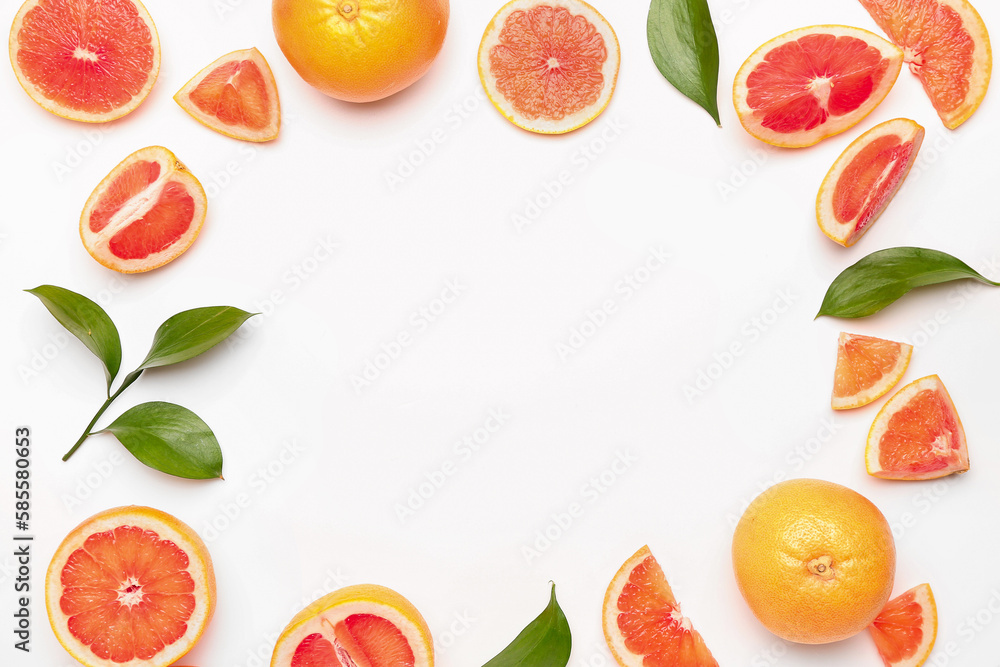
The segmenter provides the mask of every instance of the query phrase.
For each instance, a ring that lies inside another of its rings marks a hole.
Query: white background
[[[739,65],[758,45],[786,30],[824,22],[878,29],[855,1],[720,0],[711,4],[720,29],[722,129],[663,80],[650,60],[645,39],[646,2],[598,3],[621,42],[622,64],[616,95],[602,117],[566,137],[541,137],[518,130],[485,102],[475,66],[479,39],[499,2],[455,2],[444,50],[425,79],[381,103],[354,106],[324,97],[299,80],[276,46],[264,0],[147,1],[162,41],[162,69],[154,91],[138,111],[109,126],[85,126],[45,113],[22,92],[9,68],[0,68],[4,123],[2,178],[6,214],[0,217],[4,371],[3,434],[10,445],[17,424],[33,431],[33,654],[15,653],[7,630],[0,651],[6,665],[64,667],[72,663],[49,631],[40,590],[49,556],[69,529],[100,509],[132,503],[158,507],[179,516],[208,539],[218,578],[218,607],[212,625],[184,664],[227,667],[267,664],[272,639],[304,603],[344,583],[375,582],[403,592],[427,617],[443,667],[484,664],[544,607],[551,579],[574,632],[573,667],[609,665],[600,622],[604,590],[621,563],[645,542],[653,549],[685,610],[722,665],[878,665],[879,659],[867,635],[823,647],[786,645],[757,624],[736,589],[729,554],[733,523],[752,496],[781,477],[819,477],[853,487],[877,503],[897,532],[897,593],[924,581],[933,585],[941,619],[934,665],[994,665],[1000,652],[1000,554],[996,384],[1000,292],[964,283],[926,289],[863,321],[813,320],[828,284],[844,267],[885,246],[916,245],[949,252],[1000,279],[996,156],[1000,150],[996,90],[959,131],[944,129],[915,78],[904,71],[885,102],[858,127],[808,150],[771,150],[742,131],[730,102],[730,84]],[[58,284],[100,301],[122,331],[124,373],[139,364],[160,322],[184,308],[225,304],[260,312],[235,338],[196,360],[146,374],[118,400],[99,426],[141,401],[166,399],[194,410],[212,426],[225,452],[224,482],[179,481],[141,466],[110,436],[90,438],[69,463],[59,461],[103,400],[100,364],[23,289]],[[935,483],[884,482],[867,476],[862,458],[867,431],[883,401],[845,414],[829,409],[837,333],[844,330],[916,343],[906,382],[937,372],[951,391],[967,430],[973,470]],[[177,261],[144,276],[120,276],[92,261],[77,237],[78,215],[90,191],[126,154],[153,143],[168,146],[199,177],[211,195],[207,222],[197,243]],[[903,115],[928,128],[920,159],[890,209],[853,249],[840,248],[819,233],[813,214],[817,186],[840,151],[866,128]],[[280,90],[284,123],[278,141],[258,147],[223,137],[197,124],[170,98],[196,71],[225,52],[255,45],[268,57]],[[351,381],[404,331],[413,341],[360,392]],[[471,457],[454,446],[483,426],[492,409],[507,414],[505,424]],[[607,299],[616,309],[573,355],[558,352]],[[412,515],[399,516],[409,497],[449,462],[455,470]],[[13,605],[12,559],[6,546],[0,559],[4,621]],[[433,322],[417,323],[452,280],[460,295]],[[526,228],[513,224],[531,201],[547,205]],[[544,188],[565,169],[572,182],[552,201]],[[393,189],[387,177],[408,161],[421,163]],[[670,256],[665,265],[644,274],[651,247]],[[979,2],[987,26],[1000,26],[1000,7]],[[701,396],[685,397],[702,372],[715,376]],[[649,279],[628,298],[619,282],[632,275]],[[564,531],[555,522],[575,502],[581,510]],[[12,536],[13,496],[4,491],[2,507]],[[7,489],[12,483],[13,447],[2,456]],[[20,2],[4,0],[4,16],[12,18]],[[607,472],[621,453],[630,463]],[[233,512],[241,493],[250,505]],[[536,544],[546,529],[557,539]]]

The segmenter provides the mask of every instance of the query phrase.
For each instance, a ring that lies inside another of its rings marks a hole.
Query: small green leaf
[[[488,662],[484,667],[565,667],[569,660],[572,646],[571,631],[567,620],[556,600],[554,582],[551,588],[550,600],[545,610],[528,625],[503,651]]]
[[[137,370],[172,365],[192,358],[208,350],[224,340],[241,326],[253,314],[230,306],[198,308],[181,312],[169,318],[157,330],[150,350],[145,359]]]
[[[175,404],[163,402],[149,402],[132,407],[101,432],[110,432],[143,464],[167,474],[189,479],[204,479],[221,478],[223,459],[219,443],[208,425],[190,410]]]
[[[705,109],[712,117],[717,125],[721,126],[717,97],[718,93],[719,47],[707,0],[652,0],[647,20],[647,41],[654,64],[665,78],[682,93]]]
[[[895,301],[914,288],[970,278],[989,285],[1000,286],[1000,284],[987,279],[960,260],[948,254],[935,250],[912,247],[897,247],[874,252],[843,271],[830,285],[817,316],[830,316],[846,318],[859,318],[874,314]]]
[[[98,304],[79,294],[60,287],[49,285],[42,285],[33,289],[25,290],[37,297],[55,318],[102,361],[104,368],[108,390],[120,369],[122,354],[120,336],[113,322],[107,314]]]

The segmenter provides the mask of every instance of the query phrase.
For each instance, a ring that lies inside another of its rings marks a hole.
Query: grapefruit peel
[[[831,407],[835,410],[852,409],[868,405],[887,393],[900,381],[909,365],[913,349],[912,345],[866,336],[841,332],[839,337],[834,390],[831,400]],[[864,381],[881,372],[876,381],[870,383]],[[888,361],[894,361],[891,367],[886,365]]]

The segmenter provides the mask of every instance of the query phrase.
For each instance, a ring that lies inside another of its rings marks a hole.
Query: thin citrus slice
[[[890,601],[869,628],[885,667],[919,667],[924,664],[931,652],[935,643],[937,628],[937,610],[931,587],[926,583],[917,586]]]
[[[966,471],[970,468],[965,432],[956,409],[945,387],[936,374],[917,380],[903,387],[882,407],[869,432],[866,450],[866,466],[869,474],[879,478],[905,480],[926,480]]]
[[[255,47],[226,54],[203,69],[175,94],[174,99],[187,113],[206,126],[226,136],[251,142],[266,142],[277,137],[280,125],[280,108],[276,82],[266,59]]]
[[[615,88],[620,61],[619,43],[612,27],[596,9],[581,0],[513,0],[501,8],[486,28],[479,49],[478,64],[480,79],[489,98],[504,117],[521,128],[543,134],[560,134],[574,130],[592,121],[608,106]]]
[[[734,80],[734,104],[741,123],[748,133],[764,142],[780,147],[806,147],[848,129],[865,117],[885,98],[900,73],[904,55],[899,48],[873,33],[854,27],[834,25],[817,25],[787,32],[763,44],[741,66]]]
[[[391,589],[376,585],[365,584],[345,587],[314,601],[294,617],[278,638],[272,656],[271,667],[433,667],[433,644],[429,628],[417,609],[405,598]]]
[[[903,50],[911,71],[918,77],[943,123],[954,130],[972,115],[985,97],[991,76],[992,54],[988,33],[982,18],[967,0],[859,0],[882,30]]]
[[[212,617],[215,604],[215,581],[211,558],[204,543],[190,527],[167,513],[147,507],[131,506],[110,509],[94,515],[75,528],[57,549],[46,574],[45,597],[49,620],[58,641],[77,661],[88,667],[159,667],[173,664],[194,646]]]
[[[881,397],[897,384],[904,374],[910,361],[913,349],[911,345],[873,337],[841,332],[839,337],[837,358],[831,407],[836,410],[852,409],[866,405]]]
[[[817,198],[816,210],[819,228],[832,240],[846,247],[853,245],[874,223],[889,204],[902,184],[915,161],[925,133],[924,128],[912,120],[899,118],[877,125],[860,136],[838,157],[821,184]]]
[[[158,146],[151,146],[132,153],[109,173],[89,196],[81,216],[80,232],[85,248],[102,265],[123,273],[145,272],[161,266],[174,259],[186,250],[198,236],[206,215],[207,197],[201,184],[168,149]]]
[[[45,109],[64,118],[87,122],[105,122],[124,116],[139,106],[148,95],[157,77],[160,63],[160,46],[156,29],[145,7],[137,0],[104,0],[98,4],[90,0],[26,0],[15,17],[9,39],[10,58],[17,79],[31,98]]]
[[[647,546],[643,546],[624,563],[609,584],[603,603],[603,622],[604,634],[611,653],[621,667],[719,667],[700,635],[683,615],[662,570]]]

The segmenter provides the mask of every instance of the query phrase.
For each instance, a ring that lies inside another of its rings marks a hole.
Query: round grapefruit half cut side
[[[485,30],[479,49],[478,64],[480,79],[490,100],[505,118],[523,129],[542,134],[560,134],[574,130],[592,121],[607,107],[615,89],[620,61],[619,43],[612,27],[596,9],[581,0],[512,0],[499,10]]]
[[[898,76],[903,62],[903,52],[896,46],[871,32],[850,26],[819,25],[788,31],[762,45],[742,65],[735,78],[733,95],[735,108],[741,123],[748,133],[764,142],[781,147],[805,147],[847,130],[865,117],[885,98]]]
[[[198,236],[206,216],[207,196],[201,184],[169,150],[160,146],[149,146],[131,154],[110,172],[90,195],[81,214],[80,233],[84,246],[94,259],[108,268],[124,273],[145,272],[166,264],[184,252]]]
[[[869,336],[841,332],[838,341],[838,350],[831,407],[836,410],[852,409],[869,404],[887,393],[904,375],[910,361],[913,349],[911,345]]]
[[[174,99],[187,113],[206,126],[226,136],[252,142],[266,142],[277,137],[280,126],[280,107],[276,82],[266,59],[255,47],[226,54],[204,68],[174,95]]]
[[[937,628],[937,612],[935,600],[930,585],[925,583],[917,586],[890,601],[869,628],[871,636],[886,667],[919,667],[925,663],[935,644]]]
[[[719,667],[700,635],[683,615],[660,566],[647,546],[643,546],[624,563],[609,584],[603,603],[603,628],[608,647],[621,667],[647,667],[651,665],[682,665],[686,667]]]
[[[84,521],[69,534],[55,552],[46,574],[45,597],[49,620],[58,641],[73,658],[87,667],[164,667],[175,662],[195,645],[213,615],[216,594],[213,564],[205,544],[189,526],[165,512],[148,507],[130,506],[105,510]]]
[[[278,638],[272,656],[271,667],[347,667],[355,665],[369,667],[433,667],[433,643],[428,626],[416,608],[403,596],[386,587],[369,584],[362,584],[341,588],[311,603],[294,617]]]
[[[885,210],[903,183],[915,161],[925,133],[924,128],[912,120],[899,118],[879,124],[858,137],[837,159],[822,182],[817,198],[816,209],[819,227],[828,238],[847,248],[857,242]]]
[[[866,466],[869,474],[879,478],[903,480],[925,480],[968,471],[970,466],[965,431],[954,404],[945,386],[936,374],[916,380],[900,389],[880,410],[869,432],[866,449]]]
[[[16,15],[10,32],[9,52],[12,65],[19,83],[33,100],[48,111],[65,118],[87,122],[106,122],[123,116],[134,110],[146,99],[158,75],[160,62],[160,46],[156,28],[145,7],[137,0],[105,0],[97,4],[90,0],[26,0]]]
[[[904,3],[897,0],[860,0],[861,4],[893,42],[903,49],[905,62],[919,79],[943,123],[950,129],[955,129],[974,113],[985,97],[991,76],[992,50],[986,26],[978,12],[967,0],[909,0]]]

